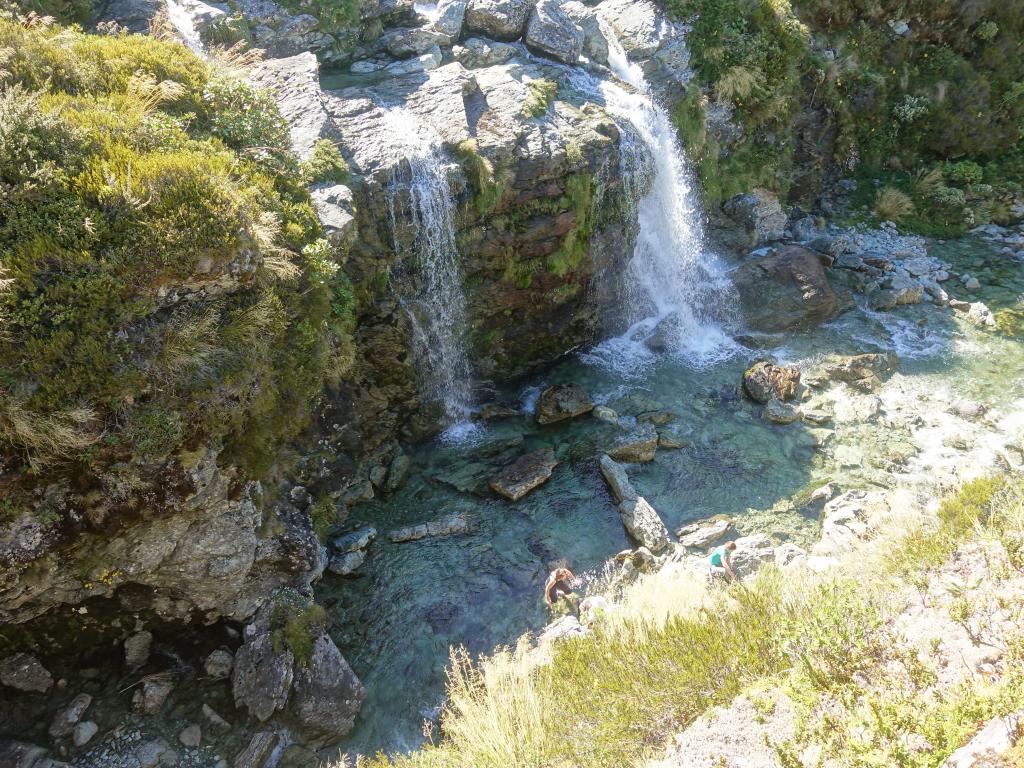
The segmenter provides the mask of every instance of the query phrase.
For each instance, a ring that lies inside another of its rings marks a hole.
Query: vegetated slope
[[[164,468],[175,453],[207,446],[224,450],[220,460],[253,478],[266,470],[281,443],[301,430],[326,378],[339,376],[345,365],[352,322],[349,289],[320,230],[304,184],[304,170],[287,149],[288,131],[272,99],[234,76],[229,55],[207,63],[178,43],[141,35],[90,35],[37,17],[0,16],[0,458],[4,465],[2,518],[28,511],[55,518],[85,512],[95,523],[123,505],[158,504]],[[62,488],[41,503],[36,484]]]
[[[986,720],[1024,707],[1024,637],[1020,625],[1024,600],[1024,485],[1019,478],[975,481],[942,504],[938,519],[905,521],[834,569],[818,574],[802,569],[765,568],[750,584],[707,590],[702,577],[666,569],[637,583],[599,623],[591,636],[561,641],[552,648],[507,650],[476,663],[456,653],[450,675],[449,696],[435,745],[402,757],[378,758],[372,765],[419,766],[606,766],[632,764],[663,754],[672,736],[709,712],[704,728],[725,745],[741,737],[727,730],[736,717],[723,717],[722,731],[715,731],[713,707],[727,707],[743,691],[754,723],[784,717],[774,711],[785,700],[784,723],[759,750],[771,765],[796,766],[807,756],[838,760],[836,764],[938,766]],[[959,645],[988,665],[979,672],[954,657]],[[708,754],[709,766],[720,756]]]
[[[824,183],[842,174],[866,181],[879,178],[910,197],[912,207],[903,214],[907,225],[926,234],[954,235],[977,223],[1004,222],[1010,214],[1008,203],[1024,183],[1024,146],[1021,141],[1024,112],[1024,13],[1017,2],[950,3],[933,0],[875,2],[800,0],[665,0],[670,12],[694,23],[689,38],[697,77],[676,110],[677,125],[697,156],[712,201],[761,185],[788,195],[795,202],[813,201]],[[878,189],[863,182],[853,203],[872,207]]]

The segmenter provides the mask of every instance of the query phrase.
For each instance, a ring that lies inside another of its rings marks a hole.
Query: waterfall
[[[166,6],[168,14],[168,18],[187,47],[195,53],[200,55],[204,55],[204,48],[199,35],[194,25],[192,17],[185,9],[179,0],[166,0]]]
[[[620,162],[625,194],[639,224],[636,246],[627,270],[623,301],[628,330],[621,336],[606,341],[592,352],[594,357],[628,373],[655,358],[645,343],[657,332],[661,345],[695,365],[706,365],[729,355],[736,345],[720,326],[731,310],[731,286],[721,261],[705,248],[699,205],[687,161],[675,128],[664,109],[653,98],[642,68],[630,62],[616,36],[606,27],[610,67],[620,82],[595,78],[587,72],[572,77],[578,88],[597,98],[621,126]]]
[[[445,435],[457,441],[471,429],[467,422],[472,402],[471,371],[464,340],[467,323],[466,303],[461,282],[454,224],[455,204],[445,171],[440,139],[407,110],[393,106],[385,111],[385,119],[394,147],[408,162],[408,178],[401,178],[397,164],[387,189],[387,199],[396,254],[411,251],[413,267],[418,275],[416,295],[403,298],[413,329],[415,352],[425,395],[443,405],[449,428]],[[404,248],[400,222],[407,216],[411,224],[411,242]]]

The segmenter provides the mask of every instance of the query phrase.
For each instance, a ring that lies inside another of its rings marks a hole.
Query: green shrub
[[[308,258],[300,252],[321,234],[297,162],[287,153],[288,130],[270,96],[216,71],[181,45],[136,35],[103,36],[0,19],[0,49],[9,50],[0,87],[0,259],[3,268],[0,309],[0,452],[11,464],[65,462],[84,498],[93,498],[109,466],[164,458],[197,441],[224,448],[221,458],[255,477],[268,468],[282,442],[308,424],[310,408],[341,353],[349,356],[353,297],[334,255],[314,250]],[[177,295],[206,280],[221,280],[229,289],[181,300]]]
[[[963,186],[977,184],[981,182],[983,178],[983,170],[981,166],[971,161],[960,161],[952,163],[946,163],[943,170],[944,177],[949,181],[955,184]]]
[[[321,138],[315,141],[310,158],[302,164],[301,169],[304,181],[309,185],[332,182],[337,183],[345,182],[349,175],[349,168],[336,144],[329,139]]]

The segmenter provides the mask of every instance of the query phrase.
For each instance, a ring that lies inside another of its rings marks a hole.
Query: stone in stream
[[[75,725],[72,735],[72,741],[75,747],[81,748],[87,744],[95,735],[99,729],[97,724],[92,721],[81,721]]]
[[[669,535],[663,521],[651,505],[643,497],[639,496],[634,499],[628,499],[621,502],[618,508],[619,514],[624,526],[631,537],[654,553],[658,553],[664,550],[670,543]]]
[[[526,26],[524,43],[531,52],[543,56],[547,56],[561,62],[572,65],[578,61],[583,49],[584,41],[583,31],[563,9],[560,0],[537,0]]]
[[[417,540],[425,538],[453,535],[468,532],[470,525],[468,518],[460,513],[451,513],[435,520],[424,523],[403,527],[389,532],[388,537],[393,543],[399,543]]]
[[[467,32],[478,34],[500,41],[513,41],[522,37],[528,17],[536,0],[470,0],[465,12],[464,26]]]
[[[385,492],[392,493],[399,489],[405,481],[411,466],[411,461],[408,456],[401,452],[397,453],[389,464],[387,477],[384,487]]]
[[[490,486],[494,492],[512,501],[517,501],[550,478],[558,462],[552,449],[544,448],[523,455],[507,466],[491,479]]]
[[[666,432],[658,432],[658,447],[668,449],[680,449],[684,447],[685,443],[673,435]]]
[[[765,419],[772,423],[785,425],[800,420],[801,416],[801,412],[799,408],[772,398],[768,402],[765,406],[763,414]]]
[[[589,395],[579,386],[575,384],[559,384],[547,388],[541,393],[538,399],[536,409],[536,419],[539,424],[547,425],[579,416],[594,410],[594,405]]]
[[[658,444],[658,434],[653,424],[640,424],[633,430],[617,438],[607,450],[605,454],[614,460],[629,463],[640,463],[654,460]]]
[[[800,373],[798,369],[779,366],[769,361],[759,361],[745,371],[742,378],[743,391],[754,401],[765,404],[773,398],[783,402],[795,399],[800,382]]]
[[[280,737],[278,733],[271,731],[262,731],[254,734],[249,743],[235,758],[233,768],[264,768],[280,741]]]
[[[186,747],[195,748],[199,746],[202,740],[202,731],[200,725],[194,723],[185,727],[178,735],[179,742]]]
[[[801,246],[789,245],[782,247],[775,253],[744,262],[732,273],[733,281],[739,294],[747,323],[753,330],[770,333],[813,327],[836,317],[853,305],[852,299],[845,290],[838,294],[830,284],[817,253]]]
[[[894,352],[889,351],[884,353],[867,353],[842,357],[826,367],[826,373],[831,379],[848,383],[855,383],[859,381],[876,379],[882,381],[889,377],[896,369],[898,365],[898,358]]]
[[[335,553],[339,554],[343,554],[352,552],[366,548],[377,535],[377,529],[371,526],[368,526],[344,535],[338,536],[331,541],[331,546]]]
[[[51,675],[35,656],[27,653],[19,652],[7,657],[0,661],[0,683],[16,690],[26,692],[47,693],[52,687],[54,682]]]
[[[132,706],[135,711],[144,714],[155,714],[160,711],[173,688],[171,683],[163,680],[151,679],[143,682],[135,691],[132,697]]]
[[[801,412],[803,420],[818,425],[822,425],[830,423],[833,420],[831,414],[823,411],[802,409]]]
[[[678,529],[677,534],[679,544],[685,547],[702,549],[707,547],[724,537],[733,527],[732,521],[726,518],[718,518],[687,524]]]
[[[148,660],[153,637],[152,633],[145,631],[141,631],[135,633],[127,638],[124,643],[124,648],[125,662],[129,669],[133,670],[141,668]]]
[[[617,412],[606,406],[596,406],[593,410],[592,415],[597,419],[608,424],[617,425],[619,417]]]
[[[973,421],[977,421],[984,417],[987,411],[987,407],[983,404],[975,401],[967,400],[959,400],[950,405],[949,412],[966,420]]]
[[[600,470],[608,484],[616,503],[637,499],[639,495],[633,486],[632,486],[625,468],[606,455],[602,455],[600,462]]]
[[[663,426],[675,420],[676,416],[673,412],[663,411],[657,411],[645,412],[638,415],[636,420],[640,423],[647,423],[659,426]]]
[[[367,554],[365,550],[356,550],[336,555],[331,558],[327,566],[327,570],[336,575],[344,576],[351,575],[359,568],[365,560]]]

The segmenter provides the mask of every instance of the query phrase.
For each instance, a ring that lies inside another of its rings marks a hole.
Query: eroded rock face
[[[759,361],[743,373],[742,384],[744,392],[752,399],[759,403],[766,404],[773,399],[784,402],[792,400],[796,397],[800,383],[800,373],[798,369],[779,366],[769,361]]]
[[[852,305],[849,296],[837,293],[832,287],[816,253],[799,245],[785,245],[775,253],[744,262],[733,273],[733,281],[742,302],[745,319],[751,328],[768,333],[812,327],[836,317]]]

